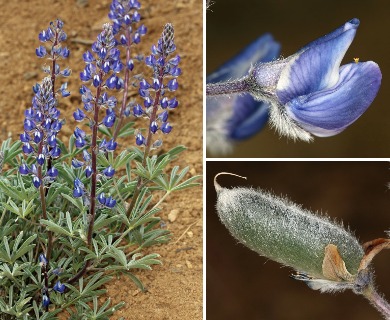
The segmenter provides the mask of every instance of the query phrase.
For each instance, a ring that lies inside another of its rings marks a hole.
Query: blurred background
[[[314,143],[297,142],[281,137],[272,129],[267,126],[254,137],[237,145],[233,153],[226,156],[231,157],[388,157],[390,153],[389,143],[390,139],[390,105],[390,85],[388,79],[390,72],[390,37],[387,32],[390,28],[390,1],[384,0],[367,1],[363,0],[332,0],[324,1],[302,0],[291,1],[283,0],[248,0],[239,2],[232,0],[215,0],[206,15],[206,32],[207,36],[206,47],[207,75],[262,34],[269,32],[281,43],[281,55],[287,57],[308,43],[332,31],[352,18],[357,17],[361,22],[357,34],[344,59],[342,64],[351,63],[356,56],[362,61],[372,60],[379,64],[383,76],[381,89],[373,103],[361,117],[343,132],[333,137],[325,138],[315,138]]]
[[[385,236],[384,230],[390,230],[390,191],[387,186],[390,181],[389,162],[324,162],[320,161],[302,162],[269,162],[265,161],[251,162],[232,162],[208,161],[206,168],[206,231],[206,299],[207,320],[235,320],[239,319],[254,320],[350,319],[359,320],[381,320],[381,316],[362,296],[358,296],[349,291],[333,294],[325,294],[309,289],[304,283],[288,278],[293,270],[260,256],[236,241],[219,220],[216,211],[216,194],[213,184],[215,174],[225,171],[248,177],[247,180],[225,175],[219,177],[218,182],[223,187],[253,187],[271,191],[278,196],[282,195],[312,211],[325,213],[336,220],[341,221],[353,231],[361,243]],[[376,274],[376,283],[379,290],[389,301],[390,297],[390,250],[384,250],[374,259],[373,264]]]

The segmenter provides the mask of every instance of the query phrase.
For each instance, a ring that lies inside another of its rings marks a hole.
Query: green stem
[[[96,209],[96,199],[97,177],[97,155],[98,153],[97,138],[99,122],[99,110],[98,101],[100,97],[101,93],[102,86],[101,84],[97,87],[97,91],[95,99],[94,112],[94,120],[92,128],[91,156],[92,167],[91,184],[90,199],[89,222],[87,236],[87,245],[90,250],[92,246],[92,240],[94,223],[95,219]],[[86,261],[83,267],[78,273],[68,280],[69,285],[82,277],[87,271],[91,264],[91,260],[86,260]],[[102,69],[99,73],[100,79],[103,79],[103,72]]]
[[[167,191],[161,199],[155,204],[151,210],[153,210],[157,208],[166,198],[166,197],[170,195],[171,192],[169,191]]]

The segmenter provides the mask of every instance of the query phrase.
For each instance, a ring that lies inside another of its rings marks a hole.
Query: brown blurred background
[[[227,156],[232,157],[390,157],[390,105],[390,91],[388,78],[390,73],[390,37],[388,33],[390,29],[390,1],[386,0],[330,0],[324,1],[302,0],[291,1],[283,0],[248,0],[244,1],[224,0],[215,0],[206,16],[207,36],[206,46],[208,74],[259,36],[267,32],[272,33],[275,39],[281,43],[281,55],[287,57],[311,41],[332,31],[350,19],[356,17],[361,21],[357,34],[342,63],[351,63],[356,56],[362,61],[372,60],[379,64],[383,75],[382,85],[378,95],[367,111],[353,124],[340,134],[329,138],[315,138],[314,143],[294,142],[278,135],[273,129],[266,127],[253,138],[237,145],[234,153]]]
[[[252,320],[275,320],[330,319],[377,320],[382,319],[378,312],[362,297],[355,295],[350,291],[334,294],[322,294],[307,287],[304,283],[290,279],[291,269],[262,257],[237,242],[220,222],[215,209],[216,195],[213,184],[215,174],[224,171],[248,177],[248,181],[234,177],[221,175],[218,179],[220,185],[227,188],[239,186],[260,188],[272,191],[277,195],[283,195],[307,209],[323,212],[349,226],[362,243],[385,235],[384,230],[390,230],[390,191],[387,185],[390,181],[389,162],[285,162],[220,162],[208,161],[206,168],[207,175],[206,184],[207,191],[206,238],[206,274],[207,320],[235,320],[239,319]],[[374,260],[378,290],[390,300],[390,250],[381,252]]]

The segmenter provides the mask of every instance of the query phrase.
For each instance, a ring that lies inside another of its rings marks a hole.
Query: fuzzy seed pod
[[[324,271],[325,248],[330,245],[337,249],[341,257],[345,261],[345,266],[351,275],[356,275],[358,271],[360,262],[364,254],[363,248],[351,233],[325,216],[318,215],[306,210],[284,198],[277,197],[267,192],[246,188],[236,188],[230,189],[222,188],[214,179],[214,183],[218,198],[216,207],[220,219],[234,237],[246,246],[263,256],[293,268],[297,271],[318,279],[333,280]]]

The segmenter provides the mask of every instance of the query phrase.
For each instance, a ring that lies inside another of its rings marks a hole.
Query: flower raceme
[[[117,103],[116,97],[108,95],[107,90],[119,89],[123,88],[123,80],[117,75],[124,67],[120,59],[120,51],[116,47],[116,43],[113,32],[113,27],[109,24],[105,24],[101,32],[92,46],[92,52],[88,51],[84,53],[83,58],[86,64],[85,68],[80,74],[80,79],[86,83],[92,82],[92,84],[96,89],[96,96],[85,84],[81,87],[80,91],[84,105],[84,110],[78,109],[73,113],[74,119],[78,122],[88,121],[89,125],[92,130],[92,137],[88,136],[86,132],[77,127],[74,132],[75,144],[76,148],[81,149],[87,146],[90,148],[90,153],[84,149],[82,153],[83,161],[72,159],[72,166],[76,169],[80,168],[84,170],[85,177],[91,182],[91,188],[89,192],[79,177],[75,178],[74,183],[73,196],[77,198],[81,198],[88,203],[92,197],[95,204],[97,182],[97,153],[103,154],[107,152],[113,152],[116,148],[117,144],[113,138],[107,142],[104,138],[99,144],[97,138],[99,126],[110,128],[114,125],[116,118],[115,108]],[[99,195],[98,201],[104,206],[111,208],[115,206],[116,202],[111,197],[105,198],[103,193]],[[115,169],[109,166],[100,171],[108,179],[113,177],[115,173]],[[105,109],[106,114],[100,123],[99,119],[99,109]]]
[[[151,49],[151,54],[145,58],[145,64],[153,70],[153,78],[149,81],[145,78],[140,81],[139,88],[139,95],[144,101],[142,106],[138,104],[133,107],[133,116],[138,117],[143,116],[149,120],[149,134],[145,138],[138,130],[135,132],[136,144],[140,146],[145,145],[147,149],[160,147],[162,144],[162,139],[156,139],[152,144],[152,136],[159,131],[163,134],[168,134],[172,131],[172,127],[168,121],[168,111],[176,108],[179,104],[177,97],[168,97],[168,93],[173,93],[177,90],[179,86],[177,78],[181,75],[181,68],[179,67],[180,57],[179,55],[172,56],[176,50],[176,46],[174,40],[174,29],[172,24],[168,23],[164,27],[162,34],[158,41],[157,45],[153,45]]]
[[[270,122],[281,134],[294,139],[309,141],[313,139],[312,135],[326,137],[338,134],[360,117],[373,101],[379,90],[382,75],[378,65],[374,62],[355,62],[340,66],[342,60],[355,35],[360,22],[356,18],[349,21],[329,34],[310,43],[288,58],[265,63],[258,63],[251,68],[248,74],[240,79],[223,83],[209,84],[207,88],[207,95],[214,95],[249,92],[256,100],[267,101],[270,105]]]

